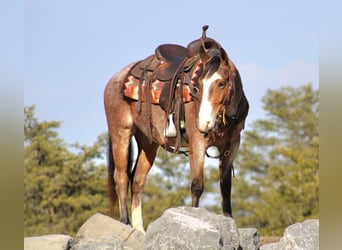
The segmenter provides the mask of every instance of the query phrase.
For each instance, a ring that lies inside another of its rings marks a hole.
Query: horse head
[[[221,117],[221,122],[226,123],[225,114],[234,112],[229,106],[235,90],[234,81],[236,74],[234,65],[230,61],[226,52],[215,40],[206,37],[205,32],[205,27],[203,27],[203,32],[201,40],[201,45],[199,49],[199,53],[203,67],[202,72],[198,79],[198,89],[197,98],[198,104],[197,113],[197,127],[202,133],[207,133],[214,129],[218,120],[218,117]]]

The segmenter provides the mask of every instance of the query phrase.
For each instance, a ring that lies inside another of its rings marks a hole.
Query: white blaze
[[[212,128],[213,127],[215,123],[216,116],[217,115],[213,114],[213,109],[212,105],[209,100],[209,90],[213,82],[217,80],[222,78],[216,71],[213,75],[208,78],[202,80],[203,85],[201,105],[200,106],[198,120],[198,127],[201,131],[205,132]]]

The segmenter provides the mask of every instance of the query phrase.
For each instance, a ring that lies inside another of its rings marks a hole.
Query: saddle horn
[[[203,42],[207,39],[206,35],[206,31],[209,27],[208,25],[204,25],[202,28],[202,36],[200,40],[201,44],[205,51],[206,47],[205,49],[205,43]]]
[[[199,52],[200,56],[203,61],[207,61],[211,58],[210,57],[208,54],[209,48],[212,46],[208,46],[208,48],[206,48],[206,44],[205,43],[207,40],[206,31],[209,27],[208,25],[204,25],[202,28],[202,37],[200,39],[201,46],[199,50]]]
[[[218,43],[213,39],[206,36],[206,32],[209,27],[209,25],[204,25],[202,28],[202,35],[200,39],[195,40],[188,44],[187,48],[188,52],[187,53],[188,57],[192,57],[197,55],[201,53],[201,50],[204,50],[205,54],[211,47],[215,46],[219,48],[221,48],[220,44]]]
[[[209,27],[208,25],[204,25],[202,28],[202,37],[199,39],[195,40],[188,44],[187,48],[188,52],[187,51],[187,56],[190,57],[196,56],[199,52],[201,47],[202,47],[204,43],[204,39],[205,40],[209,39],[206,36],[206,31]]]

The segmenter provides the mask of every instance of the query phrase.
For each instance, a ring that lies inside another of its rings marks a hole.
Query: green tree
[[[67,145],[63,141],[58,135],[57,130],[60,126],[60,122],[56,121],[45,121],[41,122],[36,119],[34,115],[35,107],[24,107],[24,235],[27,236],[58,233],[74,234],[80,226],[89,216],[96,212],[108,213],[108,207],[106,191],[106,173],[104,164],[99,163],[102,157],[105,143],[105,135],[99,136],[98,140],[92,147],[77,144]]]
[[[253,226],[258,228],[263,235],[281,235],[285,227],[293,223],[309,218],[318,218],[319,189],[318,166],[319,143],[318,116],[319,107],[318,98],[318,90],[313,90],[311,83],[297,88],[287,87],[276,90],[268,90],[262,101],[267,115],[266,119],[259,119],[254,122],[251,129],[244,132],[242,136],[243,140],[236,163],[238,173],[233,184],[233,206],[235,213],[235,218],[239,226]]]

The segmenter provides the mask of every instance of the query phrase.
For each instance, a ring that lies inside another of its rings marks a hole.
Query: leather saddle
[[[156,79],[164,83],[161,92],[159,102],[162,109],[167,112],[170,112],[170,99],[174,98],[174,93],[178,79],[182,72],[188,72],[195,61],[195,58],[198,53],[200,46],[200,42],[198,39],[197,46],[192,44],[196,41],[191,43],[191,50],[182,46],[174,44],[163,44],[158,46],[155,50],[155,54],[148,57],[134,65],[128,74],[133,76],[133,77],[142,81],[147,80],[152,81]],[[182,83],[189,84],[189,78]]]
[[[131,74],[136,78],[140,79],[143,75],[145,71],[153,72],[156,78],[161,81],[170,81],[173,77],[178,68],[187,57],[187,49],[182,46],[174,44],[165,44],[158,46],[155,50],[155,54],[137,63],[131,70]]]
[[[155,81],[161,82],[162,88],[159,98],[159,105],[166,113],[168,123],[166,127],[165,136],[170,137],[178,136],[177,142],[174,151],[178,151],[180,139],[180,135],[183,134],[185,118],[184,117],[184,101],[182,97],[182,93],[184,85],[188,85],[191,89],[191,79],[195,62],[200,60],[200,50],[203,45],[208,48],[214,44],[218,44],[215,40],[206,37],[205,32],[209,26],[204,26],[202,37],[189,43],[187,47],[174,44],[162,44],[157,47],[154,54],[138,62],[132,67],[128,73],[127,78],[133,77],[139,81],[138,100],[138,110],[140,113],[141,107],[141,103],[143,99],[147,105],[145,116],[147,120],[147,124],[149,133],[148,138],[151,143],[152,137],[150,130],[151,103],[151,87]]]
[[[156,78],[161,81],[170,81],[173,77],[177,70],[184,60],[188,58],[192,58],[199,54],[200,49],[201,45],[201,39],[197,39],[188,44],[186,48],[180,45],[174,44],[163,44],[158,46],[155,50],[155,54],[148,57],[143,60],[139,61],[131,70],[131,74],[136,78],[140,79],[144,71],[153,71]],[[205,37],[204,44],[210,48],[210,44],[214,43],[218,44],[215,40],[207,37]]]
[[[210,47],[214,44],[220,46],[214,39],[206,37],[205,32],[209,27],[204,25],[203,30],[202,38],[195,40],[188,44],[186,48],[182,46],[174,44],[163,44],[158,46],[155,50],[155,54],[148,57],[140,61],[132,67],[129,74],[142,81],[148,76],[148,80],[157,79],[165,83],[161,93],[161,100],[160,104],[163,109],[167,109],[164,103],[168,96],[172,98],[173,93],[169,93],[169,91],[173,91],[177,82],[177,78],[181,71],[186,72],[190,70],[198,56],[203,42],[205,47]],[[188,82],[184,83],[188,85]]]

